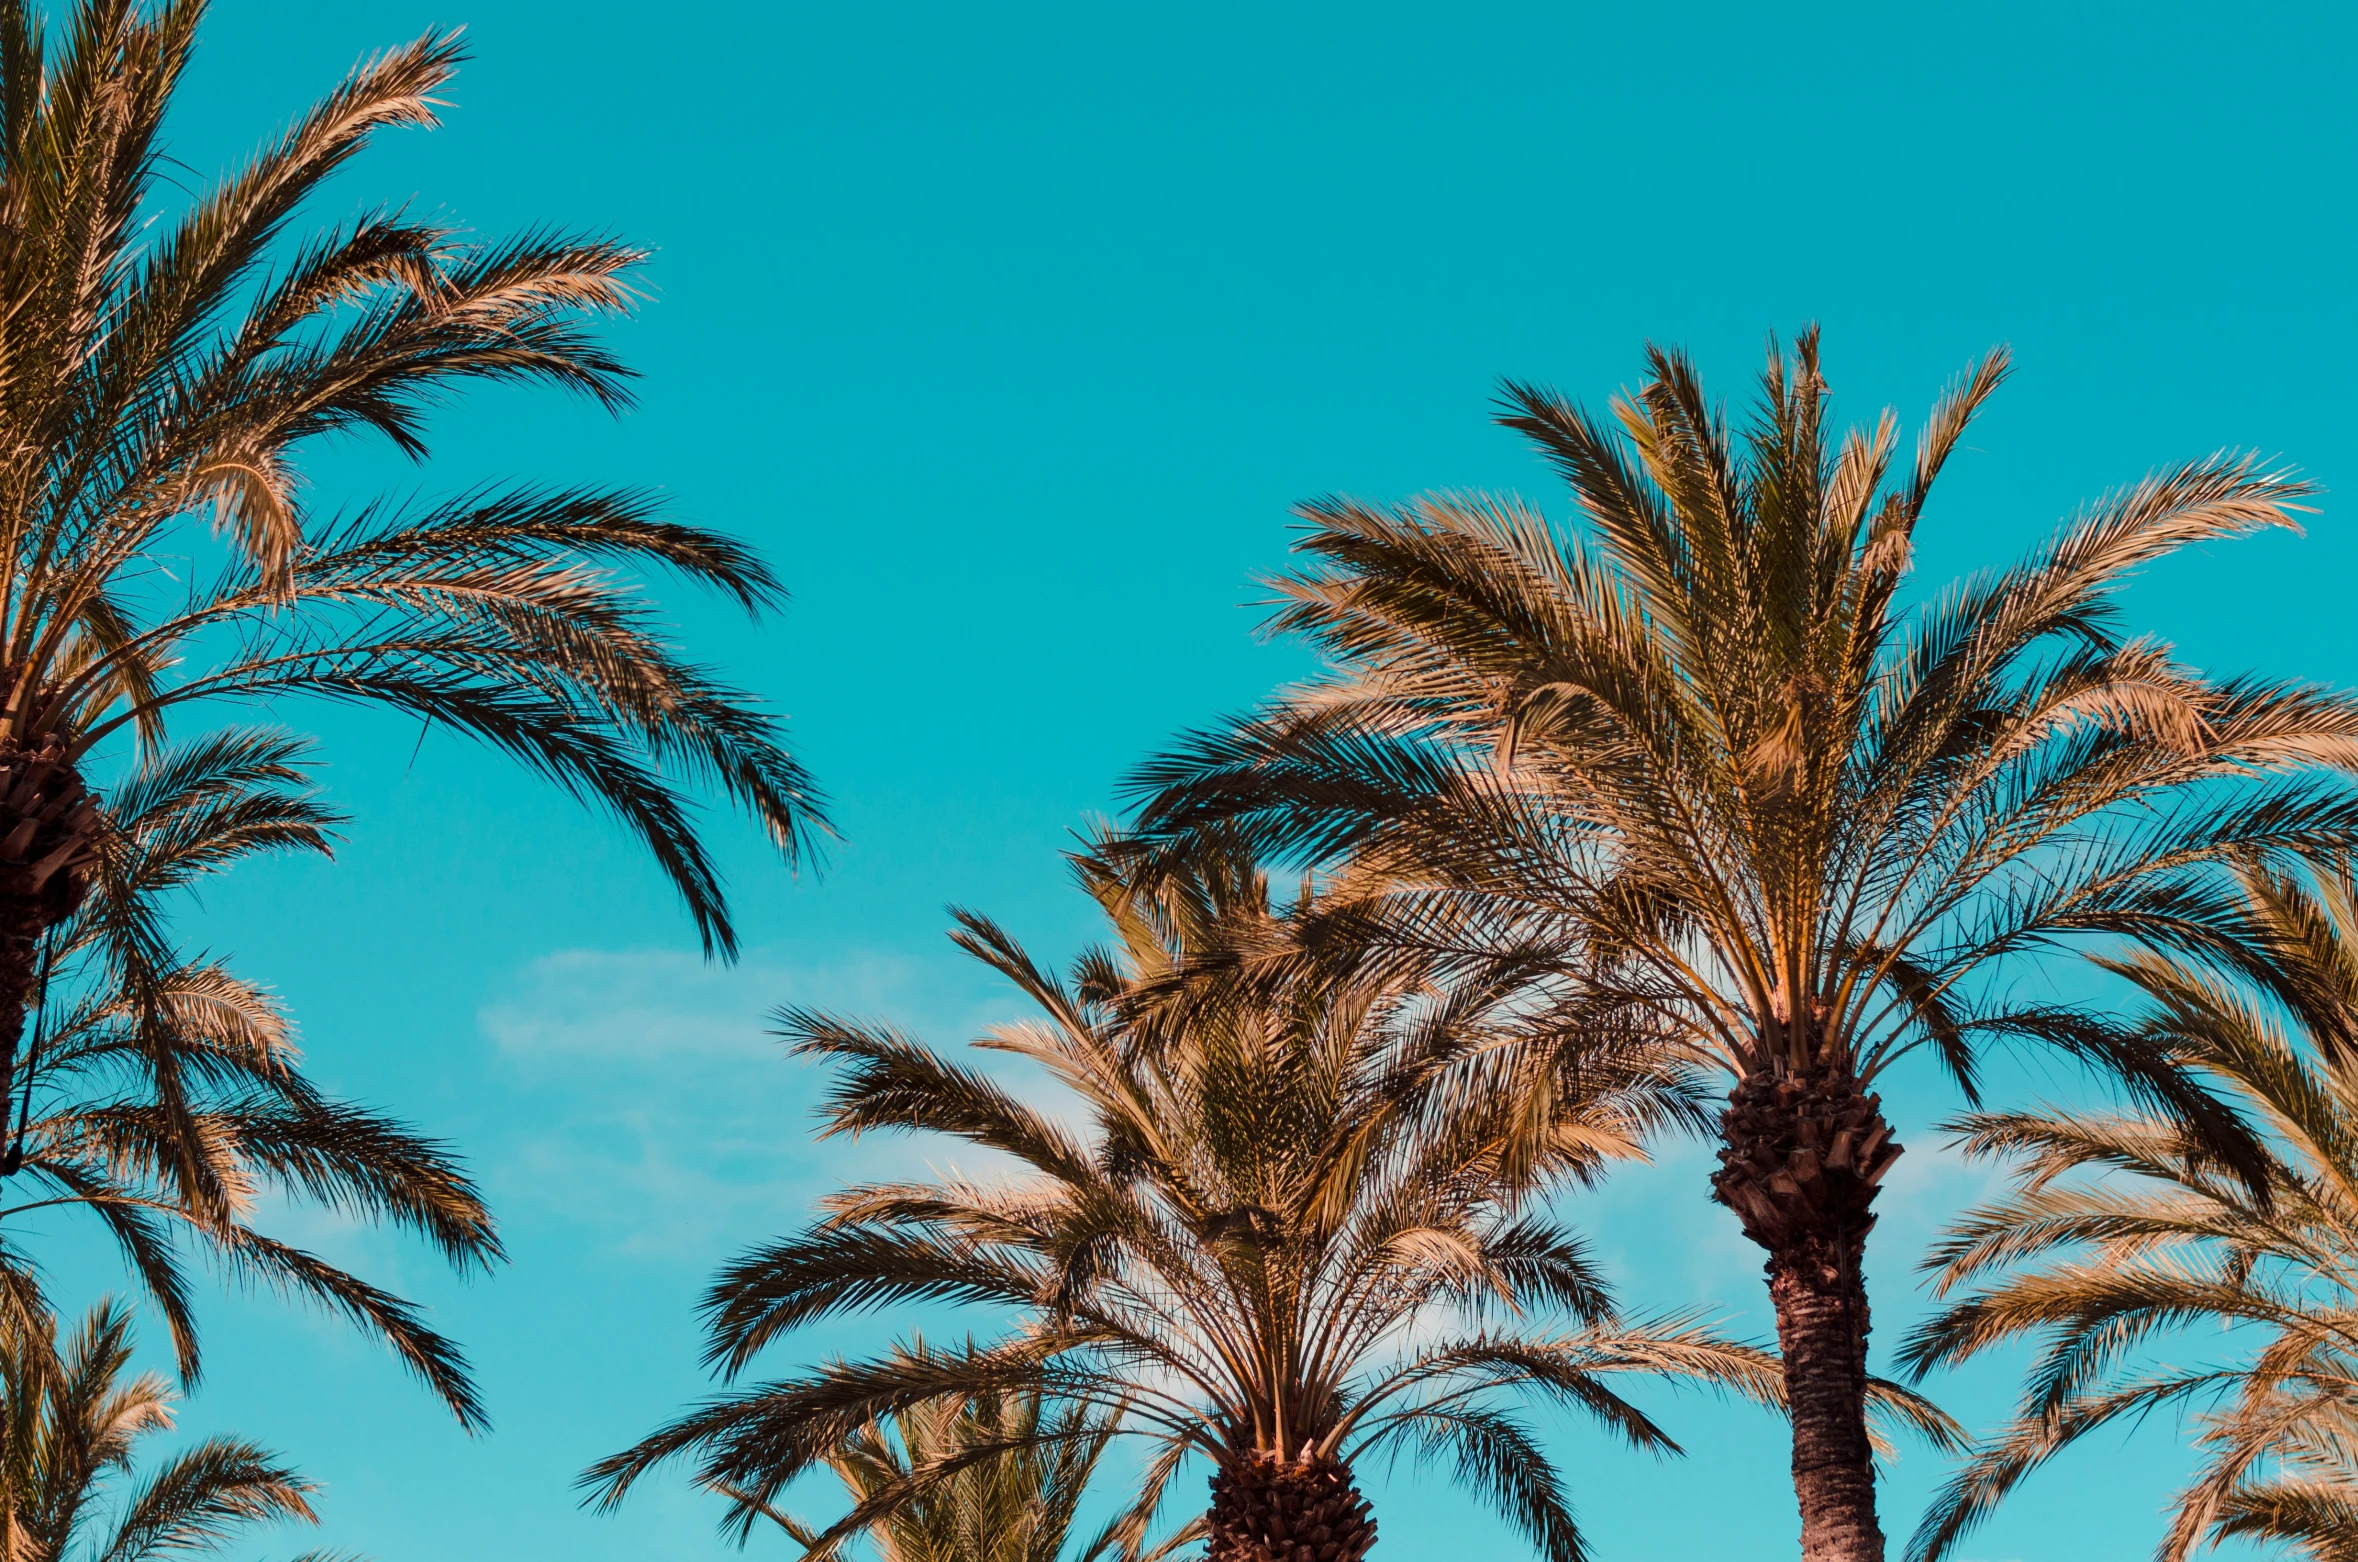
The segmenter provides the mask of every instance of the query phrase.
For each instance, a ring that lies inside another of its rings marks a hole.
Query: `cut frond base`
[[[1207,1562],[1361,1562],[1375,1544],[1376,1528],[1369,1506],[1343,1465],[1312,1455],[1289,1461],[1274,1453],[1254,1451],[1223,1462],[1212,1478]]]
[[[1874,1506],[1872,1449],[1864,1414],[1869,1316],[1861,1264],[1877,1188],[1900,1152],[1876,1098],[1836,1071],[1795,1074],[1779,1071],[1750,1075],[1736,1085],[1722,1120],[1721,1170],[1713,1178],[1714,1197],[1737,1213],[1747,1237],[1764,1248],[1792,1422],[1792,1472],[1801,1511],[1803,1562],[1880,1562],[1885,1550]]]

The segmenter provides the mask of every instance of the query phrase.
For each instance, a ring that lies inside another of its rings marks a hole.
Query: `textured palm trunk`
[[[1223,1462],[1212,1477],[1206,1562],[1360,1562],[1374,1545],[1376,1528],[1366,1500],[1360,1495],[1346,1466],[1307,1454],[1291,1462],[1271,1453],[1249,1452]]]
[[[1766,1271],[1775,1312],[1791,1422],[1793,1482],[1802,1516],[1802,1562],[1882,1562],[1885,1543],[1876,1518],[1871,1449],[1865,1419],[1869,1317],[1861,1263],[1877,1187],[1900,1152],[1874,1098],[1843,1074],[1758,1073],[1738,1083],[1722,1120],[1721,1170],[1713,1178],[1715,1196],[1737,1213],[1747,1236],[1768,1252]]]
[[[42,939],[49,929],[70,915],[81,899],[95,855],[99,812],[59,740],[53,738],[33,749],[0,739],[0,1092],[13,1090],[27,1010],[35,992]],[[0,1093],[0,1106],[11,1097]]]

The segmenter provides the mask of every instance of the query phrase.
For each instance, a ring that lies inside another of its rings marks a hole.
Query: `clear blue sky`
[[[492,395],[445,421],[438,462],[422,478],[369,455],[320,461],[317,498],[503,476],[661,484],[683,515],[756,538],[797,593],[789,616],[756,635],[709,603],[677,602],[683,632],[790,713],[848,838],[824,879],[789,880],[745,830],[719,824],[749,951],[735,971],[705,969],[656,875],[610,830],[486,756],[384,718],[283,710],[328,738],[333,794],[357,816],[340,862],[248,871],[212,890],[185,928],[287,996],[321,1078],[458,1140],[495,1196],[516,1261],[489,1283],[447,1283],[420,1252],[301,1219],[291,1227],[431,1302],[480,1363],[498,1429],[470,1442],[384,1359],[320,1321],[264,1301],[208,1300],[212,1374],[185,1424],[263,1437],[326,1481],[327,1541],[383,1557],[716,1558],[710,1507],[675,1482],[602,1519],[576,1511],[569,1478],[702,1391],[689,1309],[722,1256],[797,1222],[816,1191],[910,1149],[808,1143],[809,1079],[772,1056],[758,1016],[788,999],[878,1011],[946,1042],[1014,1006],[941,942],[945,902],[978,905],[1055,952],[1089,932],[1055,853],[1145,751],[1303,670],[1294,652],[1253,643],[1250,576],[1282,560],[1290,500],[1486,484],[1558,502],[1544,472],[1486,418],[1492,382],[1512,373],[1597,399],[1634,376],[1647,338],[1686,343],[1736,396],[1768,333],[1819,320],[1844,408],[1916,415],[1969,357],[2010,341],[2021,369],[1952,473],[1920,558],[1928,578],[2006,557],[2104,487],[2225,444],[2281,452],[2342,493],[2357,485],[2349,12],[2319,6],[829,6],[529,0],[216,0],[176,150],[208,177],[370,49],[463,21],[476,52],[442,131],[393,139],[339,180],[327,209],[404,199],[498,235],[535,222],[609,229],[655,247],[649,309],[619,333],[646,404],[617,426],[578,406]],[[1665,1407],[1693,1457],[1660,1467],[1562,1433],[1582,1512],[1604,1557],[1739,1562],[1793,1552],[1781,1433],[1754,1415],[1693,1402]],[[2338,492],[2305,538],[2265,537],[2154,572],[2134,607],[2202,664],[2358,681],[2345,610],[2358,541]],[[1704,1197],[1702,1153],[1682,1149],[1571,1215],[1596,1231],[1635,1296],[1763,1325],[1755,1258]],[[2148,1554],[2177,1445],[2158,1425],[2035,1484],[1969,1555],[2125,1562]],[[1976,1181],[1932,1153],[1935,1101],[1905,1098],[1910,1154],[1879,1237],[1879,1345],[1913,1313],[1909,1252]],[[1474,1554],[1486,1520],[1406,1472],[1381,1490],[1382,1556]],[[1920,1452],[1897,1466],[1889,1527],[1903,1535],[1938,1467]],[[1997,1365],[1939,1392],[1985,1423],[2008,1393]]]

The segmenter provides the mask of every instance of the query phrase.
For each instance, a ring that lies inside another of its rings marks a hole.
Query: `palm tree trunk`
[[[1212,1477],[1206,1562],[1361,1562],[1375,1543],[1375,1526],[1366,1499],[1359,1494],[1348,1468],[1306,1452],[1293,1462],[1269,1452],[1250,1451],[1223,1461]]]
[[[27,1009],[33,996],[42,939],[49,929],[69,916],[80,901],[94,856],[100,814],[60,741],[54,737],[34,749],[0,739],[0,1106],[10,1100]]]
[[[1900,1152],[1874,1098],[1843,1073],[1794,1074],[1781,1071],[1757,1073],[1738,1082],[1722,1120],[1721,1170],[1713,1178],[1715,1197],[1737,1213],[1747,1236],[1768,1252],[1766,1268],[1778,1332],[1791,1424],[1793,1481],[1802,1518],[1802,1562],[1882,1562],[1885,1543],[1876,1518],[1872,1457],[1865,1420],[1869,1315],[1861,1262],[1877,1187]]]

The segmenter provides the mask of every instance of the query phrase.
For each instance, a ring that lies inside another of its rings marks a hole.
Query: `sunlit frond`
[[[1917,1562],[1943,1557],[2027,1477],[2090,1431],[2165,1410],[2193,1429],[2203,1461],[2176,1502],[2158,1554],[2169,1562],[2230,1538],[2283,1541],[2312,1559],[2357,1554],[2358,1438],[2358,1102],[2346,1040],[2356,1019],[2346,976],[2358,959],[2358,925],[2346,915],[2347,871],[2325,868],[2294,878],[2254,863],[2240,875],[2247,950],[2213,970],[2143,955],[2111,964],[2148,999],[2142,1033],[2177,1056],[2257,1128],[2267,1149],[2257,1180],[2225,1163],[2209,1140],[2166,1116],[2040,1112],[1978,1114],[1957,1124],[1965,1150],[2011,1164],[2015,1189],[1960,1218],[1926,1261],[1950,1305],[1907,1340],[1902,1359],[1919,1373],[2027,1340],[2036,1348],[2016,1420],[1987,1439],[1936,1499],[1910,1547]]]
[[[6,1458],[0,1461],[0,1524],[16,1562],[67,1562],[68,1557],[107,1562],[147,1562],[219,1550],[252,1528],[286,1522],[317,1523],[310,1499],[318,1488],[279,1456],[243,1438],[215,1436],[181,1446],[141,1474],[138,1465],[154,1439],[173,1430],[173,1393],[160,1378],[134,1370],[130,1309],[109,1301],[95,1308],[62,1340],[49,1320],[0,1330],[0,1422],[8,1431]]]

